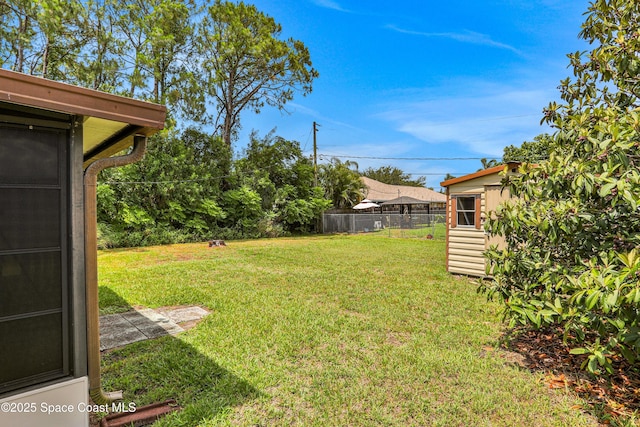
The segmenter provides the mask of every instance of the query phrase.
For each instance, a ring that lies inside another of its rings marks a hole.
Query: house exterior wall
[[[484,232],[483,225],[489,211],[493,210],[497,206],[496,197],[487,197],[486,189],[501,185],[501,176],[497,173],[484,176],[453,184],[447,187],[447,270],[452,273],[483,277],[486,275],[485,268],[485,260],[483,253],[487,247],[487,238]],[[455,216],[456,212],[455,205],[457,196],[477,196],[480,200],[480,211],[477,216],[480,227],[458,225]]]
[[[9,410],[0,411],[0,425],[7,426],[35,427],[52,426],[77,427],[89,427],[89,412],[90,408],[87,391],[88,385],[87,377],[82,377],[32,390],[0,400],[0,405]]]
[[[490,215],[491,212],[495,210],[500,203],[510,198],[510,193],[508,188],[504,188],[500,185],[491,185],[485,187],[486,211],[486,215]],[[487,236],[485,248],[489,250],[490,246],[496,245],[499,249],[503,249],[506,245],[505,237],[499,236]]]
[[[51,212],[50,206],[28,204],[4,199],[11,192],[21,191],[24,199],[30,193],[56,192],[59,196],[59,222],[64,224],[59,250],[52,247],[43,248],[38,234],[47,234],[46,230],[37,231],[24,240],[19,249],[0,239],[0,283],[5,301],[17,298],[16,285],[21,283],[23,271],[40,266],[24,261],[16,270],[14,260],[21,256],[21,252],[38,254],[43,253],[59,254],[61,268],[59,272],[47,270],[44,276],[27,274],[30,283],[41,292],[32,299],[41,301],[46,299],[54,284],[59,285],[61,294],[60,321],[62,361],[60,372],[30,379],[26,374],[15,379],[5,371],[0,373],[0,402],[14,404],[17,409],[27,401],[35,411],[28,415],[21,411],[0,413],[0,425],[40,426],[45,425],[88,426],[88,414],[76,412],[50,416],[42,411],[42,404],[55,402],[61,397],[77,404],[87,402],[87,356],[84,264],[85,260],[84,241],[84,222],[82,118],[29,109],[25,107],[17,112],[4,110],[0,126],[13,131],[12,138],[7,137],[0,145],[9,148],[0,159],[11,162],[14,156],[21,155],[22,163],[15,161],[18,165],[33,163],[44,169],[44,164],[51,161],[51,156],[36,157],[38,150],[31,147],[41,147],[48,134],[61,134],[58,147],[56,164],[59,171],[58,185],[27,185],[4,175],[0,182],[0,189],[5,192],[0,196],[0,202],[13,206],[13,213],[3,220],[9,223],[23,220],[10,217],[23,212],[28,219],[32,210]],[[39,348],[31,329],[7,317],[7,304],[0,304],[0,316],[5,316],[5,324],[12,325],[17,334],[1,336],[3,340],[23,341],[32,348]],[[2,359],[12,366],[34,365],[35,354],[25,355],[14,348]],[[26,307],[21,315],[26,318],[36,316],[38,308]],[[22,116],[30,112],[28,125]],[[45,360],[53,359],[53,354],[44,354]],[[49,278],[60,276],[60,282]]]

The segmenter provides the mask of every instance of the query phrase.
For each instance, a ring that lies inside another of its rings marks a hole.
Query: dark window
[[[476,196],[467,197],[463,196],[459,196],[456,198],[457,226],[475,226],[476,200]]]
[[[68,375],[69,371],[68,279],[67,268],[66,216],[67,196],[66,162],[68,134],[66,130],[0,124],[0,338],[3,348],[0,352],[0,394],[6,392]]]

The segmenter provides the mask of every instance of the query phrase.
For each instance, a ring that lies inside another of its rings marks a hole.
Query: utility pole
[[[317,187],[318,185],[318,178],[317,157],[317,140],[316,135],[318,130],[317,127],[318,125],[314,120],[313,125],[313,153],[314,175],[314,186]]]

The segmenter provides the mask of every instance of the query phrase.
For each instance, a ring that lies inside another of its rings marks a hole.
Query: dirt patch
[[[386,343],[392,346],[397,347],[405,345],[411,338],[411,334],[407,333],[389,331],[386,335]]]
[[[523,329],[511,331],[504,337],[504,342],[497,353],[507,361],[535,372],[544,373],[544,383],[551,389],[564,388],[571,389],[591,405],[595,415],[606,425],[616,420],[630,417],[640,409],[640,370],[621,359],[614,360],[614,373],[608,377],[595,378],[581,369],[581,364],[586,360],[586,355],[573,355],[569,353],[570,347],[562,343],[562,329],[557,328],[534,331]]]

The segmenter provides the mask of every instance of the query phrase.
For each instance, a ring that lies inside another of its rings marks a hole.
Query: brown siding
[[[451,197],[449,202],[451,207],[451,228],[456,228],[457,226],[457,199],[455,196]]]
[[[481,195],[476,195],[475,204],[475,225],[476,229],[480,230],[481,228],[481,223],[482,203],[482,199]]]
[[[446,248],[445,261],[445,265],[448,272],[449,270],[449,241],[450,235],[449,231],[451,222],[449,217],[451,209],[450,208],[450,204],[451,200],[449,196],[449,188],[446,188],[446,194],[445,192],[447,198],[445,204],[445,221],[446,225],[445,234],[445,244]]]

